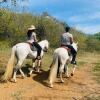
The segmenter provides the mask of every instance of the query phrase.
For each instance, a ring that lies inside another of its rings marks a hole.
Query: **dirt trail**
[[[58,78],[54,85],[54,88],[50,88],[46,86],[45,81],[48,75],[48,72],[44,72],[40,74],[32,74],[34,75],[29,78],[27,76],[25,79],[21,79],[19,74],[18,82],[16,83],[11,83],[11,82],[0,84],[0,100],[92,100],[91,98],[95,98],[99,96],[100,96],[100,88],[99,84],[95,83],[97,82],[93,80],[93,75],[91,73],[91,69],[92,71],[93,64],[87,63],[82,66],[82,67],[77,69],[74,76],[71,78],[64,78],[65,82],[66,83],[60,83]],[[92,99],[94,100],[96,99]]]

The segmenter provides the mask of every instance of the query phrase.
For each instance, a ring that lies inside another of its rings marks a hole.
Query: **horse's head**
[[[47,51],[49,47],[49,43],[48,40],[41,40],[43,41],[39,42],[39,44],[43,50],[44,52],[48,52]]]
[[[73,42],[72,45],[76,52],[77,52],[78,48],[78,43]]]

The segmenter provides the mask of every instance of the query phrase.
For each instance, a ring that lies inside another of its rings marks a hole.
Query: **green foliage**
[[[87,36],[83,33],[79,31],[77,31],[77,30],[72,28],[71,31],[72,35],[73,33],[74,41],[78,42],[78,49],[81,50],[85,50],[87,45],[86,44]]]
[[[100,49],[100,40],[96,38],[93,36],[89,36],[87,40],[86,39],[87,49],[85,50],[90,51],[92,52],[93,51],[98,51],[99,53]]]
[[[97,33],[93,36],[100,41],[100,31],[99,33]]]
[[[94,75],[96,76],[95,78],[99,84],[100,82],[100,63],[95,63],[95,65],[93,71]]]
[[[65,32],[64,28],[69,25],[67,23],[60,21],[55,18],[54,18],[51,16],[46,12],[45,12],[41,15],[33,15],[29,13],[18,13],[12,12],[8,10],[2,9],[0,9],[0,42],[5,41],[9,42],[9,44],[7,45],[11,46],[19,42],[22,42],[27,40],[27,35],[26,35],[28,27],[30,27],[30,25],[35,25],[37,29],[37,34],[38,40],[42,40],[45,39],[49,40],[50,44],[51,47],[55,48],[60,46],[60,37],[63,32]],[[94,34],[96,35],[88,36],[80,31],[77,30],[73,28],[71,28],[71,33],[72,33],[74,37],[74,41],[78,42],[78,44],[79,50],[92,51],[100,51],[100,33]]]
[[[11,44],[14,44],[18,42],[25,41],[26,39],[26,35],[28,27],[33,24],[34,25],[37,27],[37,35],[39,40],[41,39],[45,39],[45,38],[49,40],[51,42],[51,46],[55,46],[59,45],[59,41],[60,33],[62,33],[64,31],[63,26],[63,25],[54,20],[52,17],[48,18],[44,16],[30,15],[32,14],[24,13],[22,14],[11,12],[7,10],[0,10],[0,14],[1,12],[2,16],[0,16],[0,21],[1,19],[0,23],[1,27],[0,25],[0,40],[5,40],[9,39],[12,43],[13,40],[15,42]]]

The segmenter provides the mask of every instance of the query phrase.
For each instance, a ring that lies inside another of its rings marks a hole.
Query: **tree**
[[[100,40],[100,31],[99,33],[97,33],[93,36],[97,39]]]

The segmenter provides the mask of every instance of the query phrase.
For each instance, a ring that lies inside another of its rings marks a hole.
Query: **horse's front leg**
[[[68,71],[69,73],[68,68],[68,64],[65,64],[64,68],[64,72],[67,78],[69,78],[69,74]]]
[[[42,63],[42,60],[38,60],[37,63],[37,72],[40,72],[41,67]]]
[[[30,77],[33,71],[34,71],[35,65],[35,60],[32,60],[33,64],[32,62],[32,69],[30,71],[28,75]]]
[[[71,75],[72,77],[74,74],[77,66],[74,64],[73,65],[73,69]]]

